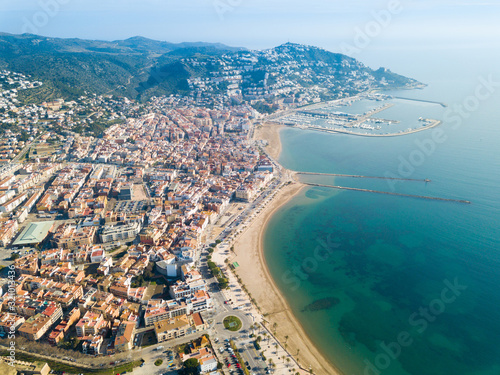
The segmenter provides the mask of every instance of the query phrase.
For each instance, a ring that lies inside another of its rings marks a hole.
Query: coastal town
[[[288,43],[270,50],[180,59],[187,69],[208,69],[206,76],[186,79],[190,93],[153,96],[144,102],[126,96],[89,94],[38,102],[39,95],[52,88],[28,75],[5,70],[0,71],[0,221],[0,347],[19,373],[32,363],[39,363],[33,373],[45,375],[49,366],[53,372],[75,374],[96,373],[171,374],[180,373],[259,374],[336,373],[307,336],[269,274],[263,256],[262,236],[273,213],[306,186],[276,161],[280,152],[279,130],[285,126],[352,134],[350,129],[374,130],[383,124],[393,126],[399,122],[371,117],[393,105],[384,103],[389,97],[372,90],[389,85],[355,60],[326,55],[327,64],[311,59],[327,52],[311,47]],[[365,114],[354,115],[338,110],[360,101],[375,103]],[[417,131],[439,125],[423,118]],[[403,85],[408,88],[420,85],[409,78]],[[324,120],[336,127],[325,127]]]
[[[51,368],[66,368],[66,374],[127,369],[135,374],[170,373],[193,366],[201,373],[281,374],[313,371],[298,361],[287,347],[287,337],[276,337],[276,324],[268,322],[236,273],[234,244],[240,234],[283,187],[290,183],[288,176],[264,150],[266,142],[255,139],[255,130],[261,127],[262,115],[249,105],[238,104],[220,109],[208,109],[182,97],[153,98],[144,105],[127,99],[92,95],[75,101],[57,100],[39,105],[19,104],[18,92],[43,85],[22,75],[3,70],[0,110],[2,124],[0,186],[1,229],[0,344],[12,358],[9,366],[35,374],[47,374]],[[105,127],[98,137],[94,133],[100,126]]]
[[[0,4],[0,375],[500,375],[500,320],[494,312],[500,308],[500,194],[498,109],[500,86],[498,2],[450,1],[263,1],[217,0],[201,2],[97,0],[6,0]]]

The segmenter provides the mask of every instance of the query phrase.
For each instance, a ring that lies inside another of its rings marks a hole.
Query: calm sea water
[[[429,74],[419,70],[417,78],[429,84],[424,90],[394,92],[399,96],[435,100],[447,103],[448,108],[410,101],[380,114],[384,118],[390,117],[409,122],[420,116],[443,119],[444,123],[433,136],[432,130],[394,138],[368,138],[344,135],[334,135],[286,128],[282,133],[283,152],[280,159],[284,166],[293,170],[383,176],[399,176],[417,179],[432,179],[431,183],[321,177],[308,177],[307,181],[419,195],[471,200],[471,205],[311,187],[272,217],[265,236],[266,259],[272,274],[296,315],[312,339],[344,374],[430,375],[453,374],[500,374],[500,193],[500,141],[499,120],[500,86],[488,95],[487,89],[481,89],[479,100],[473,99],[482,77],[500,81],[500,68],[484,65],[481,72],[467,70],[467,61],[461,61],[465,74],[456,75],[456,66]],[[453,105],[466,105],[468,109],[458,117]]]

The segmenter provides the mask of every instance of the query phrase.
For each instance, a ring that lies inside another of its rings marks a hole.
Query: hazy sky
[[[500,13],[500,1],[484,0],[342,0],[121,0],[0,0],[0,31],[17,34],[27,32],[56,37],[73,37],[110,40],[123,39],[137,35],[174,42],[193,41],[221,42],[226,44],[251,48],[266,48],[275,46],[287,41],[317,45],[333,51],[350,52],[345,49],[354,48],[353,56],[357,57],[393,48],[410,49],[414,52],[420,48],[431,49],[455,49],[464,45],[474,46],[482,44],[498,47],[500,36],[498,17]]]

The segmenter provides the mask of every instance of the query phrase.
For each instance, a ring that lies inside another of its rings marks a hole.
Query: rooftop
[[[54,221],[45,221],[43,222],[35,222],[31,223],[24,229],[20,235],[13,244],[14,246],[25,245],[30,245],[39,243],[43,241],[54,223]]]

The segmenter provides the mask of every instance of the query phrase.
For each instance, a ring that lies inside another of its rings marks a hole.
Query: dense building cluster
[[[99,138],[81,136],[72,132],[57,144],[57,157],[4,164],[0,173],[0,210],[3,214],[0,236],[3,245],[16,247],[14,266],[17,277],[15,299],[4,293],[0,316],[0,336],[12,326],[26,339],[47,342],[54,345],[67,341],[72,333],[82,342],[81,349],[86,354],[111,354],[135,347],[137,329],[145,327],[155,332],[158,343],[207,329],[202,313],[213,310],[213,303],[207,286],[196,266],[196,253],[203,244],[202,238],[208,227],[220,217],[234,200],[250,201],[274,178],[271,161],[260,154],[250,140],[257,114],[251,107],[240,105],[220,110],[184,105],[175,97],[152,99],[141,115],[127,118],[120,124],[111,125]],[[193,354],[207,368],[213,368],[214,358],[209,350],[204,349]],[[43,139],[33,140],[34,148],[57,134],[47,129]]]
[[[337,60],[328,61],[320,49],[313,47],[290,43],[286,43],[278,47],[266,50],[256,51],[243,51],[216,56],[199,58],[193,57],[183,59],[182,62],[193,69],[202,67],[208,70],[207,76],[195,77],[188,80],[189,87],[192,91],[191,96],[199,102],[208,102],[215,97],[222,101],[224,98],[231,97],[254,104],[260,101],[266,101],[271,103],[275,109],[285,105],[303,105],[319,102],[325,98],[333,99],[343,97],[346,93],[364,91],[376,85],[384,85],[383,81],[376,81],[375,77],[361,64],[353,59],[343,59],[337,56]]]

